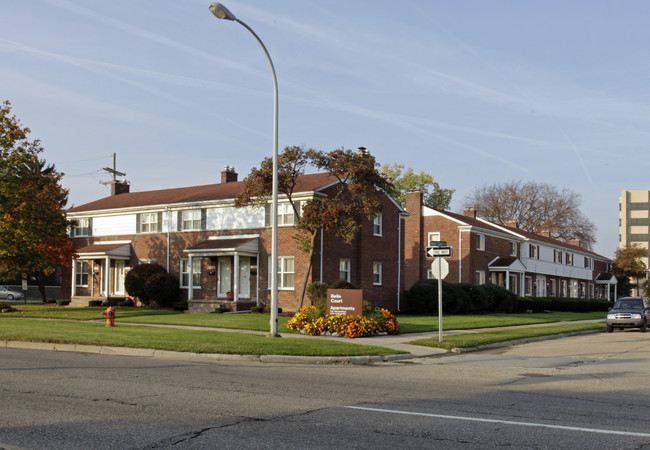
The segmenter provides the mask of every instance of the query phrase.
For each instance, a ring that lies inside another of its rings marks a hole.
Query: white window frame
[[[351,260],[348,258],[343,258],[339,259],[339,279],[348,282],[350,282],[351,278]]]
[[[510,256],[512,256],[516,257],[517,255],[517,243],[512,241],[510,243],[511,248],[510,252]]]
[[[573,254],[569,252],[566,252],[565,259],[565,264],[573,266]]]
[[[158,219],[159,215],[156,211],[156,213],[141,213],[138,233],[151,233],[160,231]]]
[[[73,228],[73,234],[72,232],[73,237],[84,237],[91,236],[91,218],[81,218],[76,220],[76,222]]]
[[[295,258],[292,256],[280,256],[278,259],[278,290],[295,290]],[[268,262],[268,289],[271,290],[271,258],[269,255]]]
[[[75,287],[87,287],[89,280],[89,272],[90,266],[88,261],[84,260],[76,260],[75,263]]]
[[[554,252],[554,262],[557,263],[562,263],[563,261],[563,252],[560,250],[555,249]]]
[[[476,249],[481,251],[485,251],[485,235],[481,234],[476,234]]]
[[[375,214],[374,218],[373,219],[373,235],[376,236],[383,236],[383,215],[381,214]]]
[[[201,258],[192,258],[192,289],[201,288]],[[180,265],[180,288],[189,288],[189,258],[182,258]]]
[[[432,241],[440,241],[441,239],[441,233],[439,232],[428,232],[427,235],[427,241],[425,247],[428,247]]]
[[[287,202],[283,203],[278,203],[278,225],[286,226],[290,226],[294,225],[295,221],[295,214],[293,208],[291,204]]]
[[[539,259],[539,246],[534,244],[529,244],[529,258],[532,259]]]
[[[189,209],[187,210],[183,210],[181,216],[181,231],[196,231],[201,230],[202,214],[201,209]]]
[[[485,284],[486,278],[486,276],[485,271],[480,270],[476,270],[475,275],[476,273],[476,280],[475,278],[476,285],[481,285]]]
[[[381,286],[383,282],[382,278],[383,270],[383,264],[380,262],[373,262],[373,285],[376,286]]]

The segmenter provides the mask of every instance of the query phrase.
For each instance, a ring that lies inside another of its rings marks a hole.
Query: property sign
[[[327,315],[337,315],[341,314],[351,316],[362,316],[362,305],[363,289],[327,289]]]

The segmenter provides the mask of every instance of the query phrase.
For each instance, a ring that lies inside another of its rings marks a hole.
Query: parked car
[[[19,299],[23,298],[23,293],[21,292],[11,290],[4,287],[0,286],[0,299],[4,299],[8,300]]]
[[[607,332],[611,332],[616,328],[640,328],[640,332],[645,332],[650,318],[650,300],[646,297],[624,297],[618,299],[608,313],[606,321]]]

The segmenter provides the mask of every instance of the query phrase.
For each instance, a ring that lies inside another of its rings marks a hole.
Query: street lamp
[[[272,219],[271,283],[271,304],[270,337],[279,337],[278,330],[278,219],[277,215],[278,207],[278,88],[276,74],[272,60],[264,44],[257,34],[245,23],[234,16],[224,5],[215,2],[210,4],[209,8],[214,15],[218,18],[237,22],[243,26],[252,33],[261,46],[270,64],[274,88],[274,130],[273,155],[272,162],[273,166],[272,183],[272,209],[271,213]]]

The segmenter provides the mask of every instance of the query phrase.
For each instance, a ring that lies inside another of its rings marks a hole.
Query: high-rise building
[[[634,245],[650,250],[650,190],[622,190],[621,197],[619,203],[619,248]],[[643,262],[649,270],[650,269],[649,258],[650,253],[647,252],[645,257],[641,258]],[[633,292],[639,296],[637,280],[632,280],[635,285]]]

